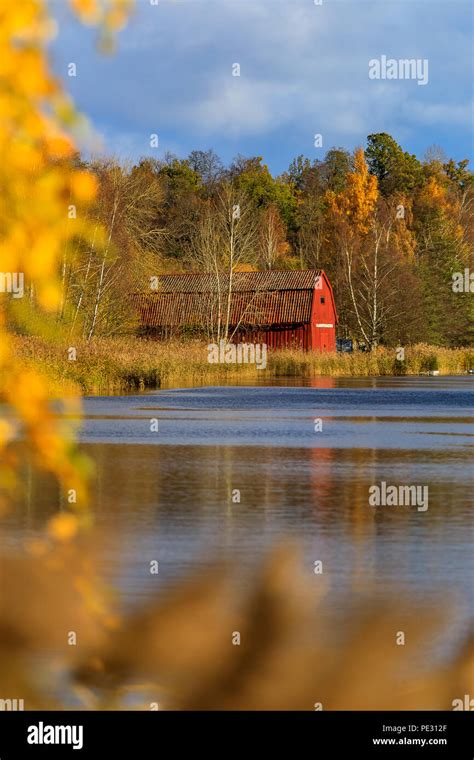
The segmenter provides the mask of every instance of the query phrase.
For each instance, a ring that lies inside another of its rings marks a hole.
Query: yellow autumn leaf
[[[97,23],[100,17],[100,8],[97,0],[70,0],[70,4],[75,13],[79,16],[84,23],[93,24]]]
[[[48,533],[50,536],[58,541],[68,541],[74,537],[77,533],[79,528],[79,524],[78,520],[74,515],[67,513],[62,513],[51,518],[48,524]]]
[[[74,146],[71,139],[63,135],[58,134],[50,136],[50,135],[45,136],[45,145],[50,156],[55,159],[68,158],[74,153]]]
[[[5,420],[0,418],[0,449],[4,446],[12,439],[14,430],[12,425]]]
[[[84,171],[76,172],[71,176],[71,189],[74,196],[75,200],[86,202],[92,201],[95,197],[97,192],[97,187],[98,187],[96,178],[90,172]]]

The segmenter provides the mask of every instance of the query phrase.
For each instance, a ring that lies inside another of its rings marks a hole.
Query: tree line
[[[131,329],[133,311],[130,294],[146,291],[156,274],[188,271],[229,273],[240,270],[324,268],[333,286],[339,315],[339,336],[353,338],[369,347],[424,341],[435,345],[460,346],[472,344],[472,297],[465,277],[465,286],[453,286],[455,276],[472,269],[474,184],[467,160],[457,162],[445,156],[441,148],[430,148],[422,161],[403,150],[388,133],[369,134],[366,147],[353,152],[333,147],[321,161],[298,156],[281,176],[273,177],[261,156],[248,158],[238,155],[227,168],[213,150],[192,152],[185,160],[170,154],[161,159],[145,157],[133,164],[107,159],[86,162],[77,156],[74,163],[95,173],[98,189],[95,202],[88,209],[87,224],[93,228],[92,240],[85,245],[79,237],[63,251],[62,274],[62,304],[58,319],[71,334],[87,338],[117,334]]]

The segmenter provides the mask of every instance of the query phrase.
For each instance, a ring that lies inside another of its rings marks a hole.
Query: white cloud
[[[280,86],[274,82],[270,82],[234,77],[229,73],[229,77],[221,78],[213,84],[212,93],[182,108],[182,116],[191,122],[195,128],[208,134],[223,133],[231,136],[259,134],[264,134],[291,121],[292,115],[290,103],[295,94],[296,88],[290,85]]]
[[[325,144],[360,145],[370,131],[387,131],[400,135],[413,134],[421,127],[470,127],[470,114],[464,93],[473,82],[468,66],[471,34],[461,20],[468,9],[468,2],[429,3],[418,0],[399,2],[324,0],[322,7],[310,0],[165,0],[152,7],[147,0],[137,0],[137,15],[121,35],[114,62],[104,62],[85,46],[83,33],[63,25],[55,49],[64,61],[77,60],[80,77],[67,84],[75,89],[80,105],[107,133],[106,142],[115,152],[138,150],[150,132],[163,132],[168,143],[193,148],[202,136],[215,146],[254,139],[261,153],[266,154],[265,144],[281,132],[311,145],[314,132],[324,132]],[[377,82],[368,79],[368,61],[383,54],[396,58],[429,58],[430,82],[425,88],[413,82]],[[231,66],[235,61],[241,64],[241,77],[232,77]],[[435,133],[427,142],[436,142]]]
[[[430,126],[443,125],[463,126],[468,129],[472,127],[474,108],[474,103],[473,101],[462,104],[439,103],[425,104],[417,102],[413,102],[408,105],[406,116],[416,121],[417,123]]]

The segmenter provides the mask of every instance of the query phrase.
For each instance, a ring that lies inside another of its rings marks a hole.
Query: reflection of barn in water
[[[163,275],[158,277],[156,291],[136,296],[135,301],[139,315],[141,331],[159,338],[170,338],[186,333],[203,334],[212,339],[223,337],[224,325],[229,324],[229,338],[234,342],[266,343],[269,348],[297,347],[306,350],[336,351],[335,332],[337,317],[332,289],[326,274],[321,270],[297,271],[234,272],[230,281],[229,275],[192,274]]]

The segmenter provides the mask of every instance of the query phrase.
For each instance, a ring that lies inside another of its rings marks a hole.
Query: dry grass
[[[0,695],[25,699],[25,709],[62,709],[75,694],[88,709],[123,709],[132,695],[138,708],[147,709],[156,701],[161,709],[289,709],[312,710],[321,702],[324,709],[448,710],[471,689],[474,666],[474,641],[472,635],[459,644],[457,652],[442,657],[431,654],[444,626],[449,638],[449,620],[445,604],[438,618],[403,600],[403,593],[383,602],[359,596],[342,604],[336,620],[328,612],[326,604],[328,589],[322,579],[303,571],[297,553],[287,546],[273,552],[243,585],[238,583],[238,564],[211,566],[131,615],[112,618],[98,614],[101,609],[99,587],[88,575],[91,557],[85,545],[60,548],[42,558],[2,556],[0,568],[9,580],[7,594],[0,599]],[[52,656],[57,667],[37,672],[29,666],[33,653]],[[59,672],[64,696],[61,702],[53,698]],[[67,646],[69,631],[78,631],[77,646]],[[396,645],[399,630],[405,633],[405,646]]]
[[[165,343],[132,337],[96,339],[90,343],[76,342],[77,360],[68,361],[67,344],[51,343],[38,338],[17,337],[15,341],[17,353],[38,368],[49,377],[52,389],[65,391],[69,385],[79,386],[84,393],[113,392],[206,382],[217,382],[239,378],[256,379],[289,376],[309,377],[322,376],[345,377],[367,376],[414,375],[426,373],[432,369],[439,369],[440,374],[461,374],[474,367],[474,349],[450,349],[419,344],[405,348],[405,362],[397,362],[395,349],[380,348],[371,353],[356,352],[352,354],[324,353],[306,353],[296,350],[269,352],[267,369],[259,370],[253,365],[209,364],[206,344],[200,341],[174,342]]]

